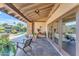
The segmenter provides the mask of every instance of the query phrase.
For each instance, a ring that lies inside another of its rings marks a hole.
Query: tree
[[[2,26],[4,27],[9,24],[6,23],[3,23]]]
[[[22,23],[18,23],[17,25],[18,27],[22,27],[24,25]]]
[[[23,26],[23,24],[19,23],[17,24],[17,28],[20,32],[21,30],[21,29]]]

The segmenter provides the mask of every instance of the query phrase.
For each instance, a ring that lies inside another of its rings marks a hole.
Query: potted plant
[[[12,53],[13,53],[14,56],[16,52],[15,45],[15,44],[10,41],[8,37],[8,35],[3,35],[1,36],[0,37],[0,54],[4,56],[9,56],[11,52]]]
[[[37,37],[35,32],[32,33],[33,37],[33,41],[36,41],[36,37]]]

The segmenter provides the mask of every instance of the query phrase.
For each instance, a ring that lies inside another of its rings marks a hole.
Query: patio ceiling
[[[2,4],[0,5],[4,5],[0,7],[0,10],[4,10],[2,11],[12,16],[25,22],[29,21],[30,22],[43,22],[47,21],[47,20],[51,14],[52,14],[57,10],[58,6],[57,4],[53,3],[4,3],[6,4]]]
[[[73,13],[69,15],[68,15],[65,17],[63,19],[64,22],[68,22],[75,21],[76,17],[75,15],[77,14]]]
[[[54,6],[56,4],[48,3],[13,3],[13,7],[14,6],[27,18],[28,18],[29,21],[33,21],[37,22],[41,21],[39,22],[47,21],[48,16],[50,12]]]

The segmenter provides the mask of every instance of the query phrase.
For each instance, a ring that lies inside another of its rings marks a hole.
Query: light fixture
[[[39,11],[40,12],[37,8],[35,11],[35,13],[39,15]]]

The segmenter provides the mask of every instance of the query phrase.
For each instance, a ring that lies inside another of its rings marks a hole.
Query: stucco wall
[[[41,25],[41,30],[43,32],[47,31],[45,30],[46,28],[46,22],[35,22],[34,25],[34,32],[37,33],[37,29],[39,29]]]

